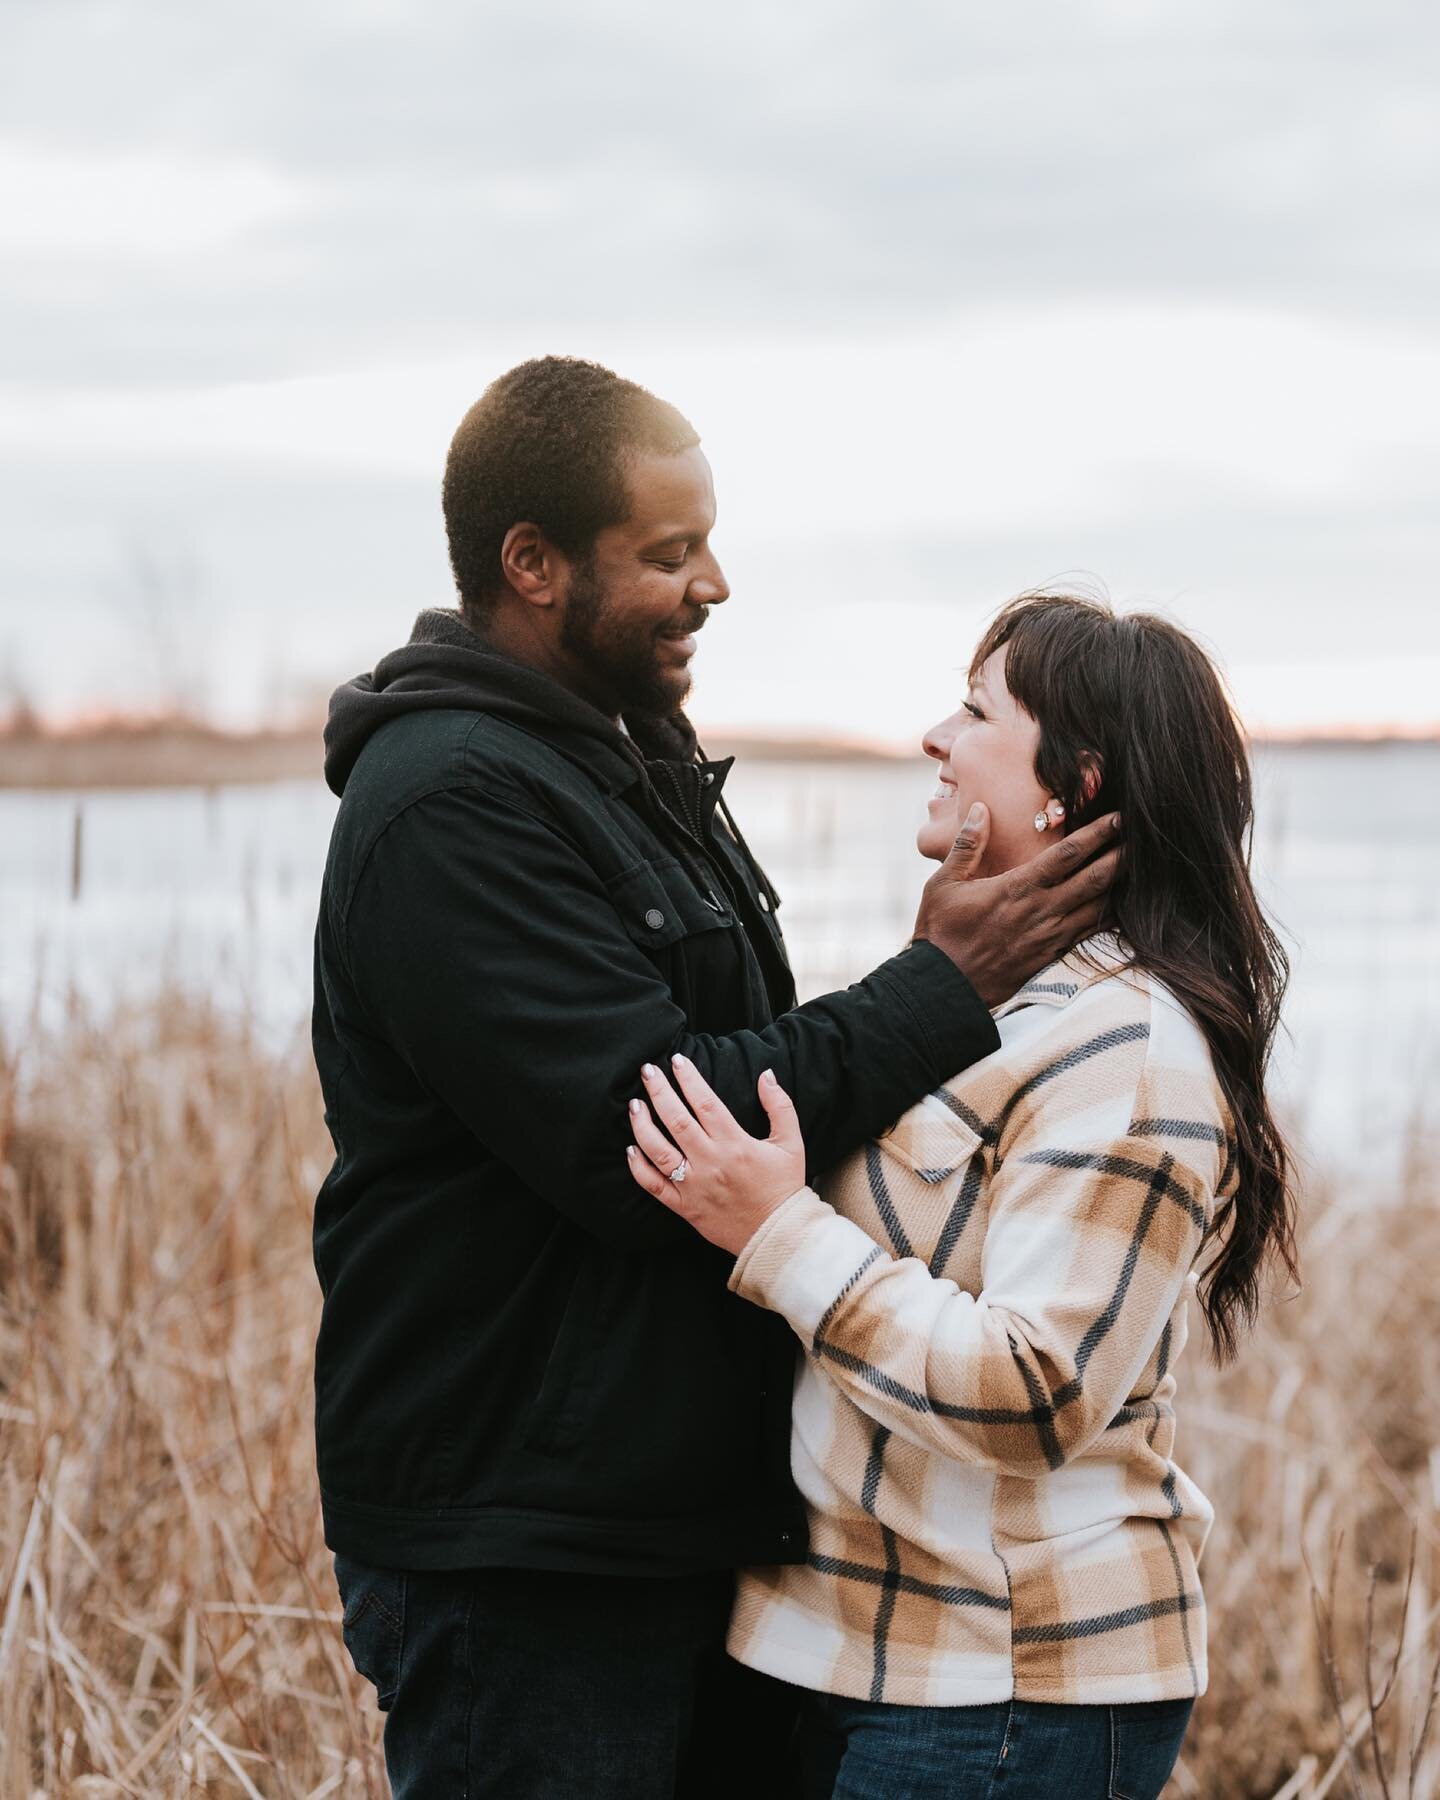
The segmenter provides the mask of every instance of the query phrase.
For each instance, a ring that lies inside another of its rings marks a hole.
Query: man
[[[784,1754],[785,1694],[727,1663],[721,1648],[734,1568],[803,1558],[806,1523],[789,1476],[789,1399],[795,1353],[784,1322],[729,1295],[727,1259],[651,1200],[629,1179],[627,1110],[643,1065],[685,1052],[750,1128],[760,1128],[757,1077],[771,1067],[794,1100],[818,1170],[998,1042],[988,1009],[1095,924],[1115,857],[1104,827],[1074,836],[1021,881],[967,881],[981,841],[971,833],[925,891],[913,943],[853,987],[797,1008],[771,887],[721,800],[730,760],[704,760],[682,710],[698,631],[730,593],[710,543],[716,502],[696,432],[675,409],[595,364],[546,357],[499,378],[460,424],[446,463],[444,509],[460,611],[422,613],[409,642],[332,699],[326,775],[340,796],[317,924],[314,1043],[336,1155],[315,1207],[314,1253],[324,1301],[315,1372],[318,1473],[350,1651],[386,1711],[385,1753],[395,1796],[648,1797],[731,1791]]]

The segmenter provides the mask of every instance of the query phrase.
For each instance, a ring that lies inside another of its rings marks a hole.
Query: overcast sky
[[[520,357],[552,350],[596,356],[664,393],[693,417],[714,464],[731,601],[702,642],[696,709],[702,720],[906,737],[951,708],[979,621],[1012,591],[1067,575],[1103,583],[1117,603],[1168,609],[1215,645],[1256,723],[1423,722],[1440,712],[1440,30],[1433,7],[1376,0],[878,4],[446,4],[431,0],[6,1],[0,14],[0,678],[56,710],[135,705],[178,685],[229,720],[280,710],[374,662],[426,604],[450,603],[437,485],[450,430],[487,381]]]

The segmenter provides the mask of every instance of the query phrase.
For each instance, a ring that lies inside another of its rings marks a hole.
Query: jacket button
[[[761,910],[767,913],[770,909],[770,903],[766,894],[762,892],[758,896],[758,903]]]
[[[659,930],[665,923],[665,916],[659,909],[651,908],[645,913],[645,923],[653,930]]]
[[[792,1534],[788,1531],[782,1531],[779,1535],[779,1541],[782,1547],[789,1547],[792,1541]]]
[[[715,778],[713,771],[706,771],[702,776],[702,785],[707,787],[713,784]]]

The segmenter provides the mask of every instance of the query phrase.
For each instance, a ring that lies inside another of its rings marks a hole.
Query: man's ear
[[[501,570],[506,582],[519,598],[532,605],[546,607],[554,605],[559,593],[561,556],[538,526],[530,522],[519,522],[509,528],[503,541],[500,554]]]

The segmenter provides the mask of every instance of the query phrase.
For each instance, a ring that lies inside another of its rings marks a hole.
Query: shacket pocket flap
[[[889,1130],[876,1139],[882,1153],[911,1169],[927,1182],[936,1183],[949,1177],[970,1159],[983,1142],[980,1132],[951,1107],[943,1093],[932,1093],[911,1107]]]
[[[649,950],[661,949],[688,935],[728,927],[733,919],[728,905],[717,895],[713,905],[703,897],[675,858],[662,858],[632,868],[606,882],[606,891],[631,939]]]

